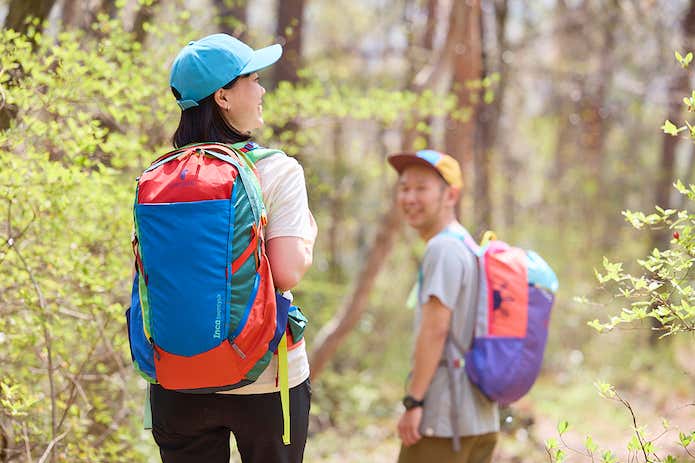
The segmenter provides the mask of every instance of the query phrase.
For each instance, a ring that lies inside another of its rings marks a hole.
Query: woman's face
[[[258,73],[255,72],[247,76],[239,78],[232,87],[228,89],[223,88],[217,91],[222,92],[219,99],[215,98],[222,107],[222,113],[229,124],[241,133],[246,133],[263,126],[264,122],[262,116],[262,98],[266,91],[264,87],[260,84]]]

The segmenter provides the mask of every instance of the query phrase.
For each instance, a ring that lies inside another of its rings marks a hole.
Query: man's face
[[[406,168],[399,177],[397,193],[397,202],[398,206],[404,214],[405,219],[408,224],[420,232],[427,232],[441,225],[453,208],[455,201],[455,197],[450,188],[434,170],[425,166],[414,165]]]

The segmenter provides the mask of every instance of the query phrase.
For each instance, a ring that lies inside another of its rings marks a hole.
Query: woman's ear
[[[226,111],[229,110],[230,102],[225,88],[221,88],[214,92],[214,100],[217,105],[222,109]]]

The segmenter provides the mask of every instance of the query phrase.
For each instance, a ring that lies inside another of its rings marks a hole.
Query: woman
[[[190,394],[167,390],[157,385],[152,385],[151,398],[154,438],[159,447],[163,462],[228,462],[230,455],[230,432],[234,434],[243,463],[301,462],[307,435],[310,402],[309,367],[303,340],[293,346],[288,355],[292,439],[290,445],[284,445],[282,440],[283,418],[276,377],[277,355],[254,383],[234,390],[211,394]],[[253,151],[258,146],[250,142],[251,132],[263,126],[262,101],[265,90],[260,84],[258,71],[273,64],[282,55],[282,47],[276,44],[256,51],[227,34],[215,34],[189,44],[182,49],[172,65],[170,86],[182,111],[179,125],[173,136],[173,146],[177,148],[194,143],[212,142],[228,144],[237,149]],[[298,283],[311,264],[317,228],[308,206],[303,170],[296,160],[278,151],[256,163],[268,217],[265,233],[267,254],[277,290],[289,290]]]

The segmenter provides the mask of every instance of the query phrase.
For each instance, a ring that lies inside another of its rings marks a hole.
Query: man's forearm
[[[414,358],[414,363],[410,385],[408,394],[419,400],[423,399],[441,360],[448,331],[449,330],[436,326],[427,326],[423,324],[418,334],[416,342]]]

